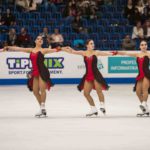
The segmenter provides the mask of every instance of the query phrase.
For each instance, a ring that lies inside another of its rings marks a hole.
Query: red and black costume
[[[138,75],[136,78],[136,83],[135,84],[134,91],[136,91],[136,88],[137,82],[145,77],[149,79],[150,81],[150,77],[149,62],[149,57],[147,56],[145,56],[141,58],[139,57],[137,57],[137,62],[139,74]],[[150,87],[149,89],[149,94],[150,92]]]
[[[97,67],[97,57],[94,55],[90,56],[91,57],[84,56],[84,60],[86,69],[86,73],[85,74],[81,80],[80,84],[78,86],[78,90],[81,91],[83,89],[85,80],[88,81],[92,81],[96,80],[97,82],[101,84],[103,89],[108,90],[109,87],[106,82],[102,75],[99,71]],[[94,86],[93,88],[95,89]]]
[[[36,77],[40,76],[43,80],[44,81],[47,83],[47,89],[49,90],[52,85],[53,87],[53,85],[50,78],[50,74],[48,70],[44,64],[44,56],[40,51],[36,53],[31,52],[30,54],[30,58],[32,63],[32,70],[30,74],[31,76],[31,78],[29,78],[28,83],[28,87],[31,92],[33,89],[33,81],[34,77]]]

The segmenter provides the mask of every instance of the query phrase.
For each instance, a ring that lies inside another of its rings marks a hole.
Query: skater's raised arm
[[[4,47],[4,51],[10,51],[23,52],[30,53],[31,52],[33,48],[25,48],[13,46],[6,46],[8,47]]]
[[[64,47],[62,47],[62,51],[69,53],[72,53],[72,49],[68,46]]]
[[[72,50],[72,54],[74,54],[84,56],[85,54],[85,52],[84,51],[80,51]]]
[[[71,54],[79,55],[84,56],[85,55],[85,51],[81,50],[77,51],[70,47],[67,48],[71,50]]]
[[[121,51],[117,51],[117,55],[122,55],[134,57],[138,57],[138,53],[137,52],[133,52]]]
[[[52,48],[54,49],[48,48],[43,48],[42,51],[43,54],[47,54],[61,51],[61,48]]]
[[[120,51],[117,52],[118,55],[125,55],[133,57],[141,57],[148,56],[150,59],[150,54],[147,49],[148,47],[147,41],[143,40],[140,42],[139,50],[140,48],[140,51],[138,52],[134,52]]]
[[[44,53],[42,54],[45,54],[57,52],[63,51],[66,52],[71,53],[71,50],[67,47],[57,47],[52,49],[48,48],[44,48],[42,52]]]
[[[101,51],[100,50],[96,50],[95,53],[96,56],[112,56],[113,54],[114,53]]]

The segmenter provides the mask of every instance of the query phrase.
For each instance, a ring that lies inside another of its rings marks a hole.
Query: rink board
[[[85,67],[84,63],[83,58],[82,56],[70,54],[63,52],[58,52],[60,53],[56,53],[45,55],[45,64],[48,68],[50,72],[53,82],[59,84],[75,84],[79,83],[81,78],[85,73]],[[135,78],[138,73],[136,61],[136,59],[132,57],[119,56],[101,57],[98,57],[98,62],[97,66],[100,71],[108,82],[111,83],[131,83],[135,82]],[[27,80],[26,74],[30,71],[31,71],[32,66],[29,58],[29,54],[18,52],[5,52],[0,54],[0,83],[1,85],[18,84],[25,84]]]

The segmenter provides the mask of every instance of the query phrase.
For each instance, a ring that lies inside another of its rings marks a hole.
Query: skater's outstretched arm
[[[3,51],[10,51],[23,52],[30,53],[31,52],[33,48],[25,48],[13,46],[8,46],[4,47]]]
[[[113,54],[114,53],[101,51],[99,50],[95,50],[95,55],[98,56],[112,56]]]
[[[43,54],[47,54],[61,51],[61,48],[59,47],[55,48],[52,48],[54,49],[48,48],[43,48],[42,51]]]
[[[70,52],[72,51],[67,48],[68,47],[58,47],[56,48],[51,49],[49,48],[44,48],[42,49],[42,53],[45,54],[53,53],[62,51],[69,52],[70,50]]]
[[[133,52],[135,53],[131,52],[121,51],[117,51],[117,55],[124,55],[134,57],[138,57],[138,53]]]
[[[70,47],[67,47],[69,50],[70,48],[71,54],[82,55],[80,56],[85,56],[85,51],[82,50],[78,51],[77,51]]]
[[[72,53],[72,51],[69,46],[65,46],[67,47],[62,47],[61,50],[68,53]]]

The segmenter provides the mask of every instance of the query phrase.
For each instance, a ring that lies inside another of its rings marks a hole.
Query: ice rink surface
[[[50,92],[47,92],[47,101],[46,106],[48,114],[48,117],[39,119],[34,117],[34,114],[40,109],[32,93],[24,86],[0,86],[0,150],[150,150],[150,117],[146,117],[140,118],[135,116],[140,111],[139,106],[139,102],[134,92],[132,92],[133,85],[111,85],[110,90],[104,92],[106,103],[106,107],[107,113],[105,117],[100,111],[98,117],[86,118],[85,114],[89,112],[89,106],[82,93],[78,92],[75,85],[55,85]],[[95,100],[97,108],[99,109],[99,102],[95,90],[91,94]]]

